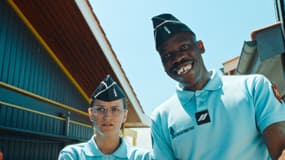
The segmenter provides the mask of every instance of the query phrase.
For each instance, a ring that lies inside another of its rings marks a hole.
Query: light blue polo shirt
[[[176,94],[155,110],[152,116],[152,134],[154,155],[157,160],[163,159],[202,160],[254,160],[266,160],[271,158],[261,135],[265,128],[274,123],[285,120],[285,106],[275,97],[270,83],[264,76],[260,75],[228,76],[224,76],[219,73],[212,71],[211,79],[203,89],[194,92],[182,90],[180,86],[178,85]],[[197,124],[206,120],[209,118],[210,122],[205,122],[199,125]],[[197,118],[195,113],[201,113]]]
[[[82,143],[70,145],[61,150],[59,155],[58,160],[148,160],[150,159],[150,155],[148,151],[144,150],[138,148],[133,146],[129,146],[123,139],[121,139],[121,143],[119,147],[116,151],[111,154],[105,154],[100,151],[96,143],[95,144],[94,135],[89,141]]]

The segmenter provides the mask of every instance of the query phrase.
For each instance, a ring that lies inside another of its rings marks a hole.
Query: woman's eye
[[[112,112],[114,113],[117,112],[121,112],[121,109],[117,108],[112,108]]]
[[[105,108],[101,107],[103,108],[97,108],[98,113],[99,112],[103,112],[101,113],[105,112]]]

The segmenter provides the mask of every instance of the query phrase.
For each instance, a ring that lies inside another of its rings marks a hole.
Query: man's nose
[[[182,60],[184,56],[183,51],[176,51],[175,53],[174,51],[172,58],[172,62],[173,64],[178,63]]]

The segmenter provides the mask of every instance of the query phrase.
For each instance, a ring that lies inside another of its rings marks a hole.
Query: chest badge
[[[201,124],[209,123],[211,121],[210,118],[208,110],[206,110],[199,112],[195,113],[196,121],[198,125],[203,125]]]

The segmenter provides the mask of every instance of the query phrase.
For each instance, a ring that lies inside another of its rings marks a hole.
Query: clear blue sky
[[[175,82],[167,76],[163,69],[159,56],[154,47],[153,29],[151,19],[152,17],[161,13],[171,13],[183,22],[187,24],[196,34],[198,39],[203,40],[206,51],[203,55],[204,61],[208,69],[218,69],[222,67],[223,62],[240,55],[243,43],[245,41],[251,40],[250,35],[253,30],[272,24],[276,21],[273,0],[199,0],[105,0],[90,0],[96,15],[122,66],[146,114],[150,115],[154,108],[156,107],[169,97],[173,95],[175,91]]]

